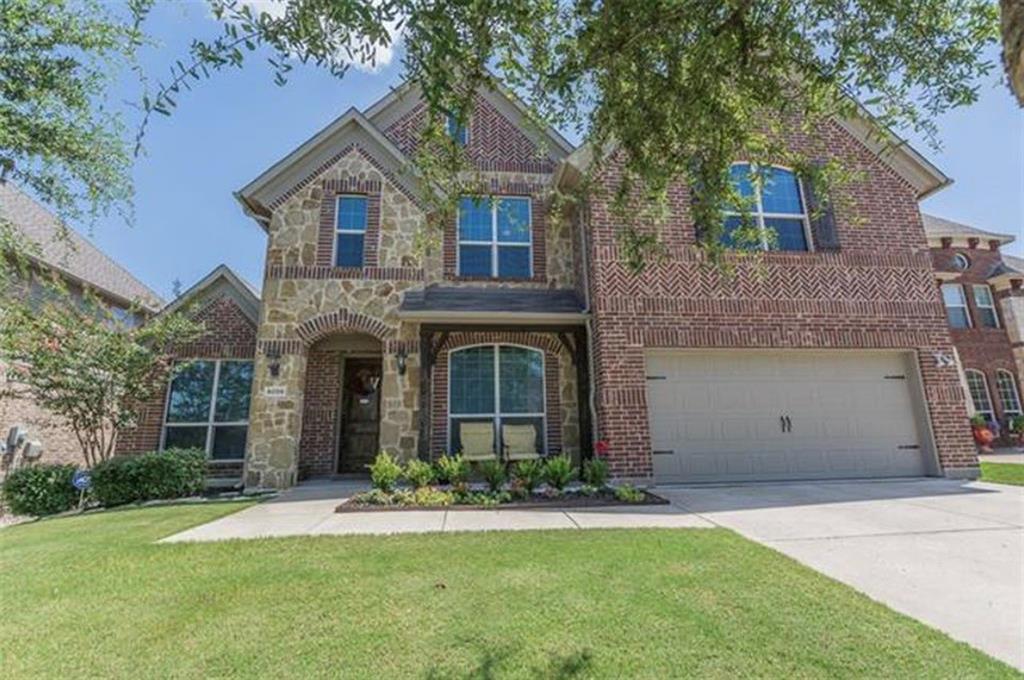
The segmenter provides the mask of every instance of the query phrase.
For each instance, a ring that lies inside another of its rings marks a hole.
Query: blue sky
[[[350,107],[365,108],[400,82],[398,59],[374,74],[352,70],[341,82],[315,67],[297,67],[284,88],[274,86],[270,69],[257,57],[242,71],[224,71],[178,98],[179,107],[170,118],[158,117],[151,122],[145,142],[146,152],[135,167],[136,219],[132,226],[114,218],[99,221],[89,229],[95,243],[167,299],[177,278],[187,287],[223,262],[258,287],[261,283],[265,236],[255,222],[245,216],[231,194]],[[988,229],[1021,236],[1024,231],[1024,117],[1003,85],[994,78],[982,88],[981,100],[971,108],[956,111],[939,120],[942,151],[936,152],[917,139],[910,142],[956,182],[922,204],[923,210]],[[160,44],[143,51],[142,66],[153,80],[166,73],[170,63],[183,56],[193,35],[212,35],[218,28],[201,1],[159,4],[147,27]],[[125,76],[115,96],[124,101],[138,101],[140,86],[136,78]],[[1024,244],[1016,242],[1008,251],[1024,254]]]

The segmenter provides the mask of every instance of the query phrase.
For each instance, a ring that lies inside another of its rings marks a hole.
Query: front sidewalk
[[[604,507],[567,510],[543,509],[446,510],[336,513],[335,509],[342,500],[369,487],[365,481],[309,481],[282,493],[279,497],[217,520],[165,538],[160,542],[190,542],[309,535],[344,535],[506,530],[614,528],[711,528],[713,524],[675,505]]]

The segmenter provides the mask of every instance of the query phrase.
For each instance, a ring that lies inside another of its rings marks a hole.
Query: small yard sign
[[[85,470],[77,470],[72,477],[72,484],[77,490],[84,491],[90,488],[91,484],[91,476],[89,471]]]
[[[286,396],[286,388],[283,386],[269,386],[264,388],[264,396],[268,398],[282,398]]]

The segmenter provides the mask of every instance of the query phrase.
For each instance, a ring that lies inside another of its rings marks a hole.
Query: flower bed
[[[337,513],[415,510],[474,510],[504,508],[511,509],[568,508],[603,507],[634,505],[664,505],[670,503],[666,499],[644,490],[627,487],[606,487],[602,489],[585,488],[567,489],[561,493],[555,493],[545,490],[527,495],[515,495],[507,491],[494,493],[482,489],[459,492],[443,487],[423,487],[419,489],[401,489],[390,492],[381,492],[376,489],[358,494],[346,500],[335,509]],[[621,494],[620,489],[629,489]]]
[[[570,459],[565,456],[521,461],[510,466],[494,460],[472,465],[459,456],[444,456],[434,464],[414,459],[403,465],[386,453],[380,453],[369,468],[374,489],[353,496],[337,507],[336,512],[448,509],[463,509],[585,507],[668,504],[665,499],[627,484],[616,486],[608,485],[608,466],[602,459],[586,460],[580,472],[581,485],[573,484],[576,474]],[[474,475],[483,480],[482,484],[470,485],[470,476]],[[401,479],[409,483],[408,487],[397,487]]]

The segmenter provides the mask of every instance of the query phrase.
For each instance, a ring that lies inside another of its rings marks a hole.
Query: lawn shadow
[[[520,647],[507,646],[499,647],[488,646],[488,648],[479,650],[479,660],[473,668],[461,673],[454,673],[449,669],[434,667],[429,669],[424,676],[427,680],[436,680],[457,678],[461,680],[492,680],[507,671],[503,666],[516,652],[521,651]],[[582,649],[562,654],[556,653],[550,654],[546,665],[532,673],[535,677],[549,678],[555,680],[569,680],[587,672],[593,664],[593,655],[590,649]]]

